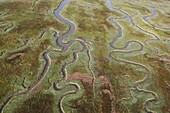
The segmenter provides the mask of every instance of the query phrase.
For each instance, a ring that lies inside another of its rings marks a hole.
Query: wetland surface
[[[170,113],[170,12],[170,1],[162,0],[149,0],[145,1],[139,0],[48,0],[0,0],[0,93],[0,113]]]

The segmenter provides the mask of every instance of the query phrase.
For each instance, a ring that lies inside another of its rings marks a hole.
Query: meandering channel
[[[113,59],[119,62],[129,63],[127,64],[129,64],[138,66],[145,69],[148,73],[142,80],[136,81],[133,87],[133,89],[137,92],[141,92],[148,93],[154,96],[152,97],[154,98],[147,99],[144,103],[144,107],[145,111],[151,113],[149,112],[153,112],[147,108],[148,103],[154,101],[158,100],[158,95],[154,92],[147,90],[138,88],[138,86],[144,83],[146,83],[151,75],[151,73],[150,69],[148,69],[145,65],[131,61],[126,60],[114,57],[113,56],[112,54],[116,52],[125,53],[130,53],[140,51],[144,50],[143,49],[143,45],[139,42],[135,41],[136,42],[140,44],[141,46],[141,48],[140,49],[130,50],[131,51],[124,50],[122,49],[126,49],[129,46],[130,42],[127,42],[125,46],[120,48],[116,48],[114,45],[115,41],[122,37],[122,32],[123,34],[121,26],[115,21],[114,20],[113,18],[110,18],[109,21],[115,24],[115,25],[118,29],[118,34],[113,40],[110,44],[110,45],[113,49],[117,49],[119,50],[114,50],[111,52],[110,52],[109,56]],[[132,18],[128,18],[130,19],[132,24],[137,27],[141,30],[153,35],[156,37],[156,40],[160,39],[155,35],[151,33],[144,30],[135,24]],[[114,9],[110,0],[106,0],[106,3],[109,9],[114,10],[115,8]],[[119,11],[122,13],[126,15],[126,16],[129,14],[123,13],[125,11]],[[130,41],[133,42],[134,42],[134,41]]]
[[[151,23],[151,22],[147,20],[150,18],[156,17],[156,14],[155,9],[157,8],[153,7],[151,8],[152,14],[144,16],[143,15],[143,20],[149,25],[155,28],[156,29],[158,29],[168,31],[170,30],[170,28],[163,28]]]
[[[62,22],[68,25],[69,25],[69,29],[66,33],[62,35],[57,37],[57,35],[53,35],[57,38],[57,41],[56,41],[59,46],[62,47],[62,52],[66,52],[70,46],[73,46],[71,45],[75,42],[79,42],[83,47],[82,50],[78,50],[73,52],[73,60],[69,62],[66,63],[66,61],[62,67],[62,74],[63,76],[61,80],[57,81],[57,83],[53,83],[53,86],[56,91],[61,90],[62,90],[68,86],[74,86],[76,87],[76,91],[66,92],[67,93],[63,94],[59,100],[58,105],[60,113],[64,113],[64,109],[62,107],[62,102],[65,97],[66,96],[72,94],[76,94],[76,92],[80,89],[78,84],[73,83],[69,83],[64,86],[59,86],[59,84],[63,81],[67,80],[67,66],[73,63],[77,60],[78,56],[79,53],[85,51],[85,49],[88,55],[89,49],[89,48],[85,42],[86,41],[79,40],[75,39],[77,40],[69,40],[68,42],[64,43],[63,40],[74,33],[76,28],[75,24],[61,16],[60,13],[63,9],[69,2],[69,0],[63,0],[58,7],[54,10],[54,14],[56,18],[60,20]]]
[[[148,15],[146,15],[142,17],[144,22],[145,22],[149,25],[153,27],[155,29],[164,30],[165,31],[169,31],[170,29],[170,27],[161,27],[154,24],[147,20],[150,18],[150,19],[156,17],[157,15],[156,16],[156,11],[154,11],[158,8],[157,7],[151,6],[149,6],[145,4],[138,3],[137,1],[127,0],[126,1],[132,4],[146,7],[150,10],[152,11],[152,13]]]
[[[0,113],[3,113],[3,111],[7,104],[13,99],[18,96],[25,94],[27,94],[33,90],[39,84],[43,81],[43,79],[47,73],[51,65],[51,59],[49,56],[50,53],[54,53],[61,54],[67,51],[71,45],[75,42],[79,42],[82,46],[83,48],[79,50],[73,52],[73,60],[71,61],[72,62],[64,63],[62,67],[62,72],[63,76],[61,80],[60,80],[56,83],[53,84],[54,88],[56,91],[61,90],[69,86],[72,86],[76,88],[76,90],[74,91],[67,92],[60,97],[58,104],[60,113],[64,113],[64,111],[62,107],[62,102],[65,96],[72,94],[76,94],[80,89],[79,85],[75,83],[69,83],[64,86],[59,86],[59,83],[67,79],[66,69],[67,65],[74,63],[77,59],[79,53],[84,51],[87,50],[87,54],[89,54],[89,49],[85,41],[79,39],[73,40],[71,40],[65,43],[62,41],[66,38],[67,38],[74,33],[75,29],[75,24],[70,21],[64,18],[60,15],[61,10],[63,10],[65,5],[69,2],[69,0],[65,0],[60,3],[60,5],[55,9],[54,10],[54,16],[62,22],[68,25],[69,25],[69,30],[64,34],[60,36],[57,36],[55,33],[54,37],[56,37],[56,43],[62,48],[61,50],[59,49],[48,50],[44,52],[43,56],[46,62],[46,63],[39,77],[35,83],[28,87],[23,91],[21,91],[11,94],[4,103],[1,107],[0,109]]]

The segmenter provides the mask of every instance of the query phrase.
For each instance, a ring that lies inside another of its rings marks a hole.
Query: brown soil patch
[[[14,60],[21,57],[25,55],[25,53],[17,53],[13,55],[12,55],[6,59],[10,61],[13,60]]]
[[[113,93],[113,88],[111,84],[108,79],[104,76],[99,76],[100,83],[99,81],[98,83],[94,81],[93,77],[86,75],[88,74],[84,74],[76,72],[74,73],[73,74],[69,76],[67,80],[80,80],[84,87],[85,91],[85,96],[90,97],[92,94],[93,96],[93,90],[92,83],[95,82],[95,87],[98,87],[99,89],[100,98],[102,102],[103,103],[99,103],[103,112],[112,113],[116,113],[115,110],[115,97]]]

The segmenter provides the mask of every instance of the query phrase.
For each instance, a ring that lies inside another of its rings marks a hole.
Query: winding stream
[[[151,23],[151,22],[148,21],[149,18],[153,18],[157,16],[155,10],[156,9],[158,8],[156,7],[155,7],[147,5],[140,3],[136,2],[138,1],[127,0],[126,1],[135,5],[143,6],[148,8],[150,10],[151,8],[152,14],[148,15],[142,17],[145,22],[149,25],[156,29],[168,31],[170,30],[170,27],[161,27]]]
[[[63,35],[55,38],[57,38],[57,44],[61,47],[63,48],[63,52],[65,52],[68,48],[69,46],[70,48],[71,44],[75,42],[75,41],[72,40],[67,42],[68,43],[64,43],[63,40],[69,36],[73,34],[76,28],[74,24],[75,23],[73,23],[70,21],[64,18],[60,15],[60,12],[64,9],[65,5],[67,5],[69,2],[69,0],[63,0],[63,2],[61,2],[59,6],[54,10],[54,14],[57,19],[66,24],[69,25],[69,30]]]
[[[113,59],[119,62],[122,62],[127,63],[133,65],[140,66],[140,67],[145,69],[148,73],[145,77],[141,80],[136,81],[133,87],[133,88],[136,92],[140,92],[149,93],[154,96],[152,97],[154,98],[147,99],[144,103],[144,105],[143,105],[146,112],[150,113],[154,112],[150,110],[147,108],[148,103],[154,101],[158,100],[158,95],[154,92],[147,90],[138,88],[139,85],[144,83],[148,81],[149,77],[151,76],[151,72],[145,65],[131,61],[126,60],[114,57],[112,55],[114,52],[129,53],[137,51],[141,51],[143,50],[143,46],[140,42],[136,41],[128,41],[124,47],[120,48],[116,48],[114,45],[115,41],[122,37],[122,33],[123,33],[121,26],[115,21],[114,20],[113,18],[110,18],[109,21],[115,24],[115,25],[118,29],[118,34],[113,40],[110,44],[110,46],[114,49],[118,49],[118,51],[116,50],[112,50],[114,51],[110,52],[109,56]],[[126,49],[129,46],[130,42],[135,42],[140,44],[141,46],[141,48],[139,49],[131,50],[127,52],[127,50],[123,50],[122,52],[122,49]],[[106,0],[106,3],[109,9],[114,10],[115,10],[115,7],[114,9],[110,0]],[[140,30],[145,31],[134,23],[133,19],[128,16],[131,21],[131,23],[140,29]],[[122,13],[126,15],[126,16],[129,14],[124,13],[124,11],[119,11]],[[159,38],[153,34],[156,38],[157,41]],[[146,31],[147,33],[152,34],[152,33]],[[151,15],[154,16],[154,15],[155,14]],[[148,18],[147,16],[146,18]]]
[[[63,94],[59,99],[58,104],[59,112],[61,113],[65,113],[63,107],[62,108],[62,103],[65,97],[69,95],[75,94],[80,90],[80,86],[76,83],[70,82],[64,85],[65,86],[60,86],[60,83],[66,80],[67,80],[67,67],[77,61],[78,57],[78,55],[82,52],[87,52],[87,54],[89,58],[89,63],[90,61],[90,57],[89,53],[90,49],[85,41],[77,39],[73,40],[69,40],[68,42],[64,42],[64,38],[65,39],[74,34],[76,27],[74,23],[60,15],[61,12],[69,2],[69,0],[62,0],[58,7],[53,12],[56,19],[60,21],[69,26],[69,30],[65,33],[59,36],[56,33],[54,36],[56,39],[56,43],[61,47],[61,51],[60,49],[46,50],[43,55],[44,58],[46,62],[44,67],[36,82],[31,85],[31,86],[27,87],[22,91],[17,92],[10,95],[1,107],[0,109],[0,113],[3,113],[3,111],[7,104],[15,98],[21,95],[27,94],[33,90],[35,88],[42,82],[46,75],[51,65],[51,59],[49,55],[51,53],[61,54],[68,51],[69,47],[70,47],[76,42],[77,42],[82,45],[82,49],[76,50],[75,49],[72,53],[73,59],[69,62],[64,62],[61,69],[62,74],[62,78],[53,84],[53,88],[56,92],[64,89],[68,87],[73,87],[76,89]],[[115,52],[119,52],[124,54],[128,53],[129,54],[135,52],[139,52],[143,50],[143,45],[141,42],[133,40],[126,42],[125,46],[119,48],[114,46],[115,43],[118,39],[123,38],[123,31],[121,25],[116,21],[121,19],[123,18],[113,19],[115,18],[109,18],[108,21],[115,25],[117,27],[118,31],[118,35],[110,42],[110,46],[114,49],[109,55],[111,58],[119,62],[122,62],[127,63],[131,65],[135,65],[140,67],[144,69],[147,73],[147,75],[141,80],[136,81],[134,85],[133,86],[134,91],[139,92],[149,93],[149,94],[153,95],[153,98],[150,98],[144,102],[144,108],[146,112],[153,112],[147,108],[148,103],[159,99],[156,93],[148,90],[142,89],[141,90],[138,86],[148,81],[149,77],[151,76],[151,72],[149,68],[146,66],[142,64],[127,60],[117,58],[112,55]],[[110,0],[106,0],[106,4],[109,9],[113,11],[117,11],[125,15],[124,19],[128,19],[131,23],[131,24],[139,29],[145,33],[146,33],[153,36],[154,38],[146,40],[145,39],[145,43],[150,40],[159,40],[159,36],[158,38],[154,33],[149,32],[134,23],[132,16],[120,9],[114,8]],[[148,21],[148,18],[151,18],[156,16],[155,8],[152,8],[152,14],[143,17],[143,20],[149,24],[155,27],[157,27]],[[132,50],[124,50],[132,43],[134,43],[139,45],[140,47],[136,49]],[[170,28],[160,28],[162,29],[169,30]],[[96,78],[93,75],[94,79]],[[42,36],[44,33],[43,31]],[[90,64],[89,67],[90,69]]]
[[[155,28],[163,30],[170,30],[170,28],[162,28],[153,24],[147,20],[149,19],[147,18],[152,18],[156,16],[156,14],[155,9],[157,8],[152,7],[151,11],[152,9],[152,14],[144,16],[143,15],[143,20],[148,24]]]
[[[54,88],[56,91],[61,90],[69,86],[72,86],[76,88],[76,90],[74,91],[67,92],[60,97],[58,104],[60,113],[64,113],[64,111],[62,107],[62,102],[65,96],[72,94],[76,94],[80,89],[79,85],[75,83],[71,83],[71,82],[64,86],[59,86],[59,83],[67,79],[67,74],[66,69],[67,65],[72,63],[76,61],[77,59],[78,53],[88,49],[87,45],[84,41],[80,40],[71,40],[66,43],[63,42],[63,40],[74,33],[75,29],[75,25],[70,21],[64,18],[60,15],[61,10],[63,10],[65,5],[69,2],[69,0],[65,0],[60,3],[60,4],[54,11],[54,13],[55,17],[64,23],[68,25],[69,25],[69,29],[64,35],[57,37],[56,33],[55,35],[53,36],[57,38],[56,41],[59,46],[62,47],[62,50],[57,50],[59,49],[53,50],[47,50],[43,55],[46,62],[46,63],[43,70],[42,71],[38,79],[35,83],[28,87],[23,91],[17,92],[8,97],[7,99],[1,107],[0,109],[0,113],[3,113],[3,111],[6,106],[10,101],[16,97],[24,94],[28,94],[31,91],[39,84],[40,84],[43,79],[47,73],[51,65],[51,58],[49,56],[50,53],[60,53],[60,54],[67,51],[70,46],[75,42],[79,42],[83,47],[83,49],[82,50],[78,50],[73,52],[73,60],[71,62],[65,63],[63,64],[62,69],[63,78],[59,81],[58,82],[53,84]]]
[[[118,35],[114,38],[110,44],[111,47],[115,49],[120,49],[118,50],[126,49],[129,45],[131,43],[136,43],[140,45],[140,49],[138,50],[137,48],[137,51],[139,51],[143,49],[143,45],[139,42],[137,41],[131,40],[127,42],[126,42],[125,46],[118,48],[114,46],[115,42],[120,38],[122,38],[123,32],[122,28],[116,21],[115,22],[113,18],[109,18],[110,23],[111,22],[115,24],[114,25],[118,28]],[[136,51],[135,49],[134,51],[130,51],[132,52]]]
[[[119,12],[124,14],[126,16],[123,18],[128,19],[129,19],[133,26],[134,24],[132,17],[128,14],[120,9],[118,9],[112,6],[112,4],[110,0],[106,0],[106,3],[109,9],[115,11],[119,11]]]

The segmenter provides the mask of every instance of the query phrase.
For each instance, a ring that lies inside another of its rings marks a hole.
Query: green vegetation
[[[31,97],[27,99],[22,103],[21,102],[21,106],[20,103],[18,107],[13,113],[24,113],[22,112],[27,113],[55,113],[53,112],[54,100],[54,95],[52,94],[44,94],[41,92],[39,92],[35,94]],[[34,100],[36,101],[33,101]]]
[[[32,0],[28,1],[16,0],[8,0],[6,1],[0,1],[0,92],[0,112],[7,113],[58,113],[62,111],[69,113],[143,113],[152,111],[158,113],[169,113],[170,87],[170,61],[169,57],[170,49],[169,42],[170,30],[164,29],[170,26],[168,9],[167,5],[169,1],[157,0],[151,0],[147,1],[137,0],[121,0],[118,2],[115,0],[111,0],[112,6],[116,9],[110,10],[108,7],[105,0],[71,0],[66,4],[59,14],[75,25],[75,30],[72,35],[63,38],[63,42],[67,43],[61,48],[57,42],[57,38],[66,35],[70,29],[69,23],[60,21],[54,14],[54,10],[60,5],[61,0]],[[156,16],[151,16],[153,11],[152,7],[155,7]],[[114,40],[113,46],[121,49],[111,48],[110,43]],[[118,38],[118,34],[122,28],[122,36]],[[66,52],[61,50],[68,47]],[[142,18],[148,16],[147,21]],[[115,22],[110,21],[111,17]],[[54,82],[58,85],[55,88]],[[27,92],[22,94],[19,93],[25,91]],[[130,16],[132,20],[130,22]],[[124,46],[126,48],[120,48]],[[11,95],[15,95],[10,98]]]

